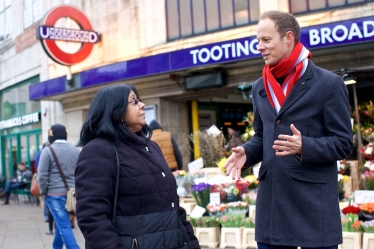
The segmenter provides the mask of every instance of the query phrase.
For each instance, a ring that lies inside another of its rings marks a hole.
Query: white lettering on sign
[[[226,43],[219,45],[214,46],[210,49],[206,48],[196,49],[191,50],[190,53],[192,57],[193,64],[197,64],[198,62],[203,63],[207,63],[211,59],[215,61],[218,61],[222,59],[227,59],[239,57],[244,56],[248,56],[251,54],[258,54],[260,53],[257,49],[258,42],[256,38],[250,41],[246,40],[242,42]]]
[[[98,42],[98,38],[99,38],[96,32],[83,30],[66,29],[60,28],[41,26],[39,28],[39,33],[41,38],[43,39],[62,40],[75,42],[94,43]]]
[[[374,21],[368,20],[370,21],[365,21],[361,24],[355,23],[357,22],[352,22],[349,27],[345,26],[341,24],[335,26],[331,29],[330,27],[323,27],[319,29],[309,29],[309,42],[310,46],[315,46],[321,44],[331,43],[338,42],[342,42],[346,40],[351,40],[355,38],[361,39],[370,37],[374,37]],[[361,29],[359,25],[362,25]]]
[[[368,20],[370,21],[365,21],[363,22],[363,26],[364,36],[365,38],[368,37],[374,36],[374,21],[372,21]],[[371,32],[369,32],[369,24],[371,27]]]
[[[2,121],[0,121],[0,130],[8,128],[10,128],[25,125],[29,124],[36,123],[40,122],[40,113],[38,112],[34,112],[36,113],[27,114],[20,117],[17,117]]]

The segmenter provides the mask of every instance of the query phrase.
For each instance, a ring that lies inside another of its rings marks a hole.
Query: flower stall
[[[186,190],[190,195],[190,197],[184,196],[180,196],[180,205],[184,207],[187,205],[186,199],[194,200],[195,207],[187,212],[189,220],[194,228],[196,237],[198,238],[201,246],[212,248],[220,247],[249,248],[258,246],[254,240],[254,224],[255,206],[257,194],[257,188],[258,182],[253,175],[239,180],[233,180],[225,175],[219,175],[209,176],[204,172],[205,168],[189,173],[179,172],[174,174],[176,180],[181,182],[178,186],[182,185],[181,177],[188,179],[191,183],[190,189]],[[179,191],[183,193],[186,191]]]
[[[176,179],[178,187],[178,192],[180,199],[180,206],[184,207],[201,246],[212,248],[221,247],[248,248],[257,247],[254,237],[255,207],[256,202],[258,181],[254,175],[250,172],[245,172],[240,180],[233,180],[225,174],[225,169],[223,166],[227,158],[223,147],[225,143],[222,132],[215,127],[212,127],[205,131],[200,131],[190,135],[189,140],[193,143],[198,141],[199,143],[201,157],[188,164],[188,172],[175,172],[174,175]],[[252,113],[248,113],[248,121],[250,121]],[[192,199],[194,203],[193,207],[191,203]]]

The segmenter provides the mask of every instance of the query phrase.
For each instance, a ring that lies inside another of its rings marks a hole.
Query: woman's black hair
[[[87,143],[96,138],[105,138],[115,144],[118,140],[130,140],[135,134],[127,128],[125,124],[121,120],[127,110],[128,102],[128,97],[132,89],[135,92],[137,99],[139,96],[135,86],[122,84],[105,87],[98,91],[91,103],[91,105],[88,111],[87,117],[82,127],[80,134],[80,139],[77,146],[85,146]],[[146,123],[141,130],[145,136],[149,138],[151,136],[152,132]]]

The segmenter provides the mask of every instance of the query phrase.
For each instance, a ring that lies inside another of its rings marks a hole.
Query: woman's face
[[[135,133],[140,131],[142,128],[146,123],[145,114],[144,109],[145,105],[137,99],[135,92],[131,90],[131,91],[128,97],[128,104],[123,120],[128,128],[129,129]]]

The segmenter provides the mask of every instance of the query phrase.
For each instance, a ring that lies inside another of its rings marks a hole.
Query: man
[[[58,124],[53,124],[48,132],[48,139],[50,146],[43,149],[40,158],[38,166],[38,178],[41,195],[45,196],[45,200],[52,215],[55,223],[55,235],[53,243],[53,249],[61,249],[64,244],[66,248],[73,249],[79,248],[71,228],[72,225],[68,213],[65,208],[67,190],[65,186],[50,147],[52,147],[59,162],[69,188],[75,187],[75,181],[74,172],[78,157],[80,152],[78,148],[66,142],[67,136],[67,132],[65,126]]]
[[[258,49],[262,54],[265,64],[262,77],[253,86],[254,127],[255,133],[253,138],[240,147],[233,148],[233,153],[226,162],[227,174],[234,178],[240,176],[240,171],[262,161],[258,179],[259,179],[256,214],[256,231],[255,238],[259,249],[269,249],[286,247],[291,248],[303,247],[312,248],[337,248],[342,242],[342,235],[338,196],[336,161],[346,158],[353,149],[348,92],[341,77],[316,66],[309,60],[311,53],[299,42],[300,26],[292,14],[276,11],[268,11],[263,14],[257,27]]]
[[[152,120],[149,126],[152,130],[152,135],[151,140],[155,141],[157,143],[161,150],[166,160],[171,171],[182,170],[183,168],[182,160],[182,156],[177,144],[170,132],[164,131],[163,130],[161,126],[156,120]]]
[[[4,201],[3,205],[8,205],[10,196],[11,190],[26,188],[31,182],[32,177],[32,173],[30,169],[25,166],[27,165],[23,162],[20,162],[17,167],[16,176],[12,179],[7,181],[6,185],[4,190],[0,195],[1,198],[5,197],[5,201]]]

